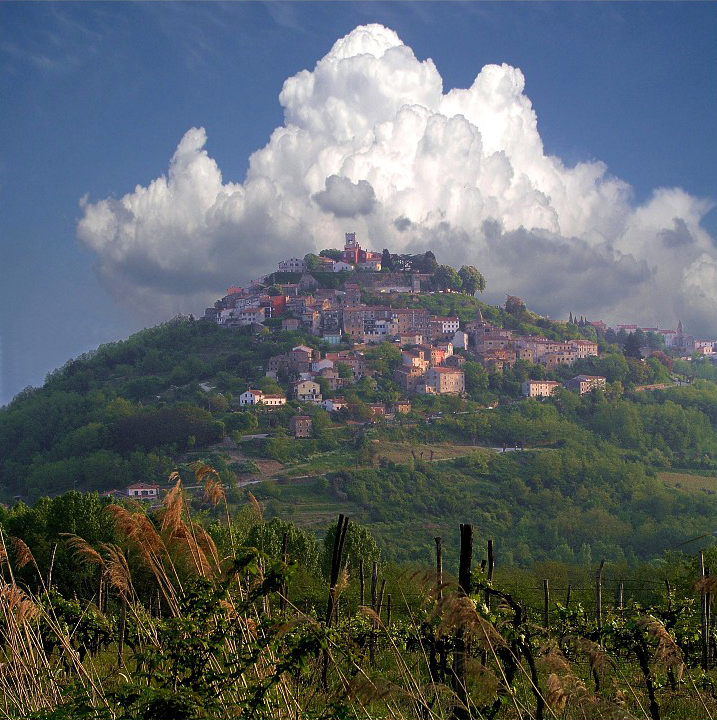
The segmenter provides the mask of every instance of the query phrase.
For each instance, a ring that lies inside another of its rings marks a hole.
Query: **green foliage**
[[[364,354],[369,363],[369,367],[376,372],[381,375],[390,377],[394,369],[400,366],[402,362],[402,357],[400,349],[394,343],[383,342],[367,349]]]
[[[432,279],[435,287],[442,290],[451,290],[456,291],[462,288],[462,280],[460,275],[450,265],[440,265],[433,274]]]
[[[325,257],[330,258],[335,261],[341,261],[342,257],[342,251],[338,249],[335,249],[325,249],[320,251],[319,254],[320,257]]]
[[[507,313],[517,318],[522,318],[527,314],[527,309],[524,302],[516,296],[508,295],[504,305],[506,313]]]
[[[318,270],[321,266],[320,258],[315,254],[309,253],[304,257],[304,261],[307,272],[313,272]]]
[[[486,286],[486,282],[482,274],[473,266],[465,266],[465,265],[460,268],[458,274],[461,280],[461,287],[462,291],[472,296],[476,294],[476,292],[483,292]]]
[[[107,560],[109,601],[103,613],[92,604],[97,582],[45,590],[38,581],[17,583],[22,547],[7,539],[8,511],[1,510],[4,546],[11,549],[2,578],[0,627],[8,656],[32,670],[26,677],[5,673],[0,678],[7,715],[64,720],[71,718],[309,718],[418,716],[441,720],[452,715],[459,698],[475,717],[512,718],[514,697],[532,717],[544,716],[546,698],[563,715],[557,686],[572,694],[569,702],[599,718],[649,708],[651,718],[672,717],[675,700],[691,702],[684,717],[699,717],[714,701],[707,692],[715,671],[701,672],[700,621],[697,557],[673,552],[642,567],[615,560],[604,567],[602,615],[595,613],[593,583],[597,558],[606,557],[605,537],[620,537],[623,544],[643,530],[605,511],[610,486],[620,506],[643,501],[645,518],[664,512],[653,503],[660,490],[651,477],[621,477],[620,459],[598,441],[595,448],[578,444],[522,453],[494,453],[480,448],[448,465],[455,508],[441,508],[440,514],[475,513],[466,500],[472,495],[492,513],[474,524],[474,566],[466,596],[455,591],[457,525],[440,526],[431,506],[446,468],[421,458],[410,468],[393,463],[331,475],[332,490],[371,497],[373,481],[394,499],[386,525],[400,524],[400,483],[427,505],[423,510],[424,566],[434,558],[433,536],[441,534],[444,551],[443,602],[436,602],[434,573],[380,564],[374,617],[359,609],[358,566],[363,559],[365,580],[380,557],[377,541],[367,527],[350,521],[342,558],[346,570],[331,593],[336,614],[323,621],[329,588],[318,572],[329,567],[338,524],[329,526],[319,564],[316,542],[307,533],[284,521],[257,522],[257,512],[244,512],[234,530],[251,526],[238,543],[225,544],[227,527],[214,522],[209,531],[220,541],[222,562],[195,563],[190,559],[213,545],[186,509],[134,520],[125,515],[109,537],[96,522],[109,518],[95,497],[73,495],[8,512],[25,543],[52,532],[52,523],[66,523],[91,535],[92,543],[75,542],[75,548],[97,547]],[[482,546],[503,519],[519,542],[497,542],[498,562],[491,581],[478,565]],[[509,558],[524,559],[542,535],[544,547],[552,546],[582,566],[544,560],[529,569],[509,568]],[[534,402],[506,412],[501,424],[520,414],[535,421],[556,419],[556,406]],[[135,591],[118,596],[116,580],[125,562]],[[524,505],[514,518],[503,518],[499,501],[515,497]],[[541,510],[535,537],[528,537],[527,508],[535,502]],[[590,542],[578,546],[564,539],[581,525],[589,526]],[[369,696],[354,685],[348,695],[345,678],[361,676],[371,683]],[[543,618],[542,581],[549,578],[553,600]],[[448,686],[468,667],[467,684],[453,695]],[[431,706],[425,691],[446,693],[445,707]],[[611,598],[624,580],[625,606],[617,608]],[[397,691],[390,696],[376,695],[374,688],[390,683]],[[570,582],[571,604],[554,603]],[[717,548],[706,548],[705,563],[715,566]],[[457,420],[435,430],[456,432]],[[290,562],[281,559],[284,536]],[[577,477],[585,484],[572,496]],[[613,473],[607,486],[595,481]],[[550,508],[573,499],[570,507]],[[151,557],[136,550],[152,547]]]
[[[380,560],[381,553],[371,532],[368,527],[350,522],[348,528],[344,545],[343,560],[343,566],[350,568],[354,573],[358,571],[361,559],[366,570],[371,567],[373,562]],[[325,577],[329,577],[331,569],[332,556],[338,523],[330,525],[323,542],[323,548],[320,559],[320,566]]]
[[[67,533],[81,536],[94,546],[102,542],[115,542],[115,534],[111,520],[104,510],[109,503],[108,499],[102,499],[95,493],[70,492],[50,499],[45,496],[32,507],[19,503],[7,510],[0,508],[0,529],[5,537],[19,537],[26,543],[35,561],[16,571],[17,576],[30,588],[41,588],[51,572],[54,585],[63,596],[70,597],[74,592],[81,595],[92,594],[96,586],[97,572],[95,568],[77,563],[74,553],[68,546],[65,537]]]
[[[488,388],[488,376],[485,370],[481,364],[473,361],[467,361],[463,366],[465,376],[466,392],[472,399],[480,401],[484,397],[485,393]]]
[[[319,549],[315,538],[293,524],[273,517],[269,522],[256,524],[249,531],[245,539],[246,545],[255,547],[274,560],[283,560],[282,553],[284,533],[287,538],[287,553],[290,561],[297,562],[310,571],[316,571],[319,566]]]

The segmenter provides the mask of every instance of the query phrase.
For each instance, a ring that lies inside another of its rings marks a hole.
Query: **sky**
[[[322,2],[4,2],[0,3],[0,404],[27,386],[41,386],[47,373],[85,352],[182,313],[200,314],[232,284],[242,284],[274,269],[278,260],[341,245],[344,233],[353,231],[364,248],[397,252],[434,251],[439,263],[476,265],[487,278],[486,301],[497,304],[517,294],[536,312],[563,320],[570,312],[597,320],[674,328],[679,320],[695,336],[717,339],[717,4],[713,2]]]

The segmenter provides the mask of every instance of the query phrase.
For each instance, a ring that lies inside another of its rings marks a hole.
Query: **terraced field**
[[[667,485],[691,492],[703,492],[712,495],[717,494],[717,477],[675,472],[658,472],[658,478]]]

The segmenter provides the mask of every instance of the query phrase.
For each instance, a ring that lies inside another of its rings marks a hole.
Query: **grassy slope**
[[[698,493],[702,492],[711,495],[717,494],[717,478],[711,476],[699,475],[683,472],[670,472],[664,471],[658,473],[658,478],[667,485],[691,493]]]

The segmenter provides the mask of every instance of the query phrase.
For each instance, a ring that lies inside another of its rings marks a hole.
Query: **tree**
[[[274,559],[281,561],[284,532],[287,536],[287,552],[289,561],[296,561],[310,570],[317,568],[319,557],[319,549],[316,540],[304,530],[287,521],[274,517],[268,522],[255,525],[249,530],[244,545],[256,547]]]
[[[486,287],[486,283],[482,274],[473,266],[467,266],[463,265],[458,273],[462,283],[462,290],[467,294],[474,296],[478,291],[482,293]]]
[[[640,360],[642,357],[640,342],[636,333],[630,333],[626,338],[623,347],[623,352],[626,357],[631,357]]]
[[[304,258],[305,267],[308,272],[316,271],[321,267],[321,263],[320,259],[317,255],[312,253],[308,253]]]
[[[384,248],[382,254],[381,264],[382,270],[394,271],[394,266],[391,254],[388,249]]]
[[[353,371],[350,365],[346,363],[340,362],[336,362],[336,369],[338,372],[340,378],[352,380],[353,378]]]
[[[522,299],[516,296],[508,295],[505,304],[505,311],[511,315],[518,317],[522,316],[526,311],[527,309]]]
[[[349,416],[354,420],[361,422],[367,422],[373,419],[373,411],[353,393],[346,396],[347,408]]]
[[[653,331],[646,332],[645,338],[647,346],[652,350],[664,350],[665,346],[665,342],[664,337],[661,333],[657,333]]]
[[[330,248],[332,249],[325,249],[320,251],[319,256],[329,258],[335,261],[342,261],[342,251],[338,249]]]
[[[416,268],[418,271],[429,274],[433,273],[439,267],[434,254],[431,250],[424,253],[424,254],[421,260],[420,267]]]
[[[349,521],[345,540],[342,565],[357,571],[362,558],[364,560],[364,568],[369,569],[373,561],[378,561],[380,557],[380,551],[373,536],[367,527]],[[334,542],[338,523],[333,523],[329,528],[324,540],[324,546],[321,558],[321,567],[326,576],[330,574]]]
[[[402,363],[402,355],[400,350],[396,345],[387,342],[383,342],[365,351],[365,355],[369,362],[370,368],[381,375],[387,376]]]
[[[462,280],[458,273],[450,265],[440,265],[435,271],[432,278],[435,285],[442,290],[459,290],[462,285]]]
[[[466,391],[471,398],[476,399],[484,392],[488,389],[488,376],[483,366],[476,362],[471,361],[467,361],[463,367],[465,378]]]

